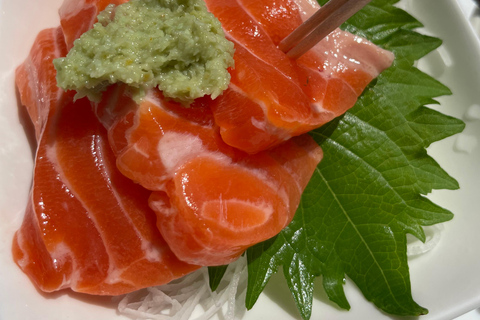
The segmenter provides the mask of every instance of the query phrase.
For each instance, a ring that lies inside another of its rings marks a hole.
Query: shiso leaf
[[[209,267],[208,269],[209,281],[209,285],[212,291],[218,290],[217,289],[227,269],[228,265],[223,265],[225,266],[221,266]]]
[[[437,103],[434,98],[452,93],[447,87],[414,67],[414,62],[441,45],[441,40],[416,33],[413,29],[423,26],[407,12],[393,6],[398,0],[374,0],[341,27],[346,30],[365,37],[382,47],[395,53],[396,59],[392,67],[381,74],[363,93],[355,106],[343,116],[310,133],[324,150],[324,158],[317,168],[304,193],[294,221],[276,237],[248,249],[248,283],[246,306],[252,308],[271,276],[282,265],[287,283],[301,315],[305,319],[310,319],[315,277],[322,276],[324,288],[329,298],[342,308],[350,309],[343,288],[345,276],[352,279],[368,300],[388,314],[417,316],[429,311],[417,304],[412,297],[406,250],[406,233],[411,234],[422,240],[426,238],[422,227],[452,220],[453,214],[423,197],[434,189],[458,189],[458,183],[451,177],[427,154],[426,149],[431,143],[461,132],[465,126],[462,121],[442,114],[424,106]]]

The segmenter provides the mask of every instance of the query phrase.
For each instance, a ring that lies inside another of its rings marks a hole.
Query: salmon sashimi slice
[[[343,109],[339,108],[341,101],[335,102],[339,96],[343,98],[345,94],[334,93],[337,97],[330,98],[329,93],[325,94],[328,89],[333,86],[332,81],[343,85],[351,91],[353,101],[362,93],[364,89],[381,71],[390,66],[394,58],[392,53],[381,49],[365,39],[337,29],[322,40],[311,50],[297,60],[304,86],[308,95],[318,102],[317,108],[322,108],[335,112],[337,117],[348,109],[346,102]],[[306,20],[320,8],[316,1],[302,0],[262,0],[261,2],[252,0],[238,0],[246,11],[261,25],[270,37],[273,43],[277,45],[299,25]],[[324,82],[326,88],[322,91],[314,86]],[[341,87],[334,91],[342,92]],[[302,69],[311,69],[310,72]]]
[[[38,141],[32,188],[23,223],[15,235],[12,250],[15,261],[41,291],[49,292],[66,288],[79,292],[100,295],[118,295],[146,287],[163,284],[189,273],[199,267],[180,261],[169,248],[156,227],[156,215],[148,206],[150,192],[123,176],[116,168],[115,157],[109,145],[106,130],[98,121],[88,100],[84,99],[73,102],[73,92],[66,93],[56,87],[55,72],[51,59],[64,55],[66,47],[61,28],[44,30],[39,34],[25,63],[17,69],[16,80],[22,103],[26,107],[36,126]]]
[[[250,153],[258,152],[289,138],[309,131],[322,125],[343,113],[354,105],[358,97],[369,83],[382,71],[390,66],[394,58],[392,53],[381,49],[366,40],[338,29],[322,41],[305,55],[295,61],[288,59],[277,47],[278,43],[320,7],[314,1],[304,0],[226,0],[206,0],[208,9],[220,20],[228,38],[235,43],[235,68],[231,70],[232,84],[226,92],[212,103],[216,123],[221,127],[221,134],[226,143]],[[290,62],[291,68],[283,67]]]
[[[110,144],[117,155],[117,166],[124,175],[152,191],[149,203],[157,215],[157,226],[172,250],[181,261],[201,265],[221,265],[229,263],[238,257],[250,246],[275,236],[291,221],[299,204],[301,195],[322,156],[322,151],[309,135],[303,135],[290,140],[271,150],[250,155],[224,143],[214,122],[213,113],[202,104],[210,102],[209,98],[198,99],[188,108],[164,99],[160,91],[152,89],[142,102],[136,105],[120,86],[114,86],[107,91],[100,103],[96,105],[96,113],[108,129]]]
[[[22,102],[29,102],[24,104],[35,129],[36,140],[39,140],[41,132],[50,115],[55,112],[56,102],[61,100],[66,94],[57,87],[56,81],[50,81],[55,78],[56,72],[54,68],[38,68],[38,66],[46,65],[52,65],[55,57],[65,54],[66,50],[62,30],[59,28],[46,30],[40,32],[35,41],[26,60],[16,69],[16,85]],[[43,84],[41,87],[37,84]]]

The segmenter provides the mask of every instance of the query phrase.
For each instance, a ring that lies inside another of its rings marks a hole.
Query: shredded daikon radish
[[[434,225],[432,226],[424,227],[425,234],[426,236],[426,240],[424,244],[419,240],[413,236],[409,234],[407,236],[407,255],[410,257],[420,255],[425,253],[433,249],[439,242],[441,237],[441,233],[443,229],[443,225]]]
[[[247,274],[246,269],[246,257],[242,257],[230,264],[216,292],[212,292],[209,287],[208,268],[203,268],[182,278],[165,285],[148,288],[128,294],[119,302],[118,309],[121,314],[137,320],[143,319],[160,320],[206,320],[216,316],[221,319],[228,320],[240,319],[245,312],[244,299],[246,291]]]

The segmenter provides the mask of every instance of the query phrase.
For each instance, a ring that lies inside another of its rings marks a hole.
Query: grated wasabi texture
[[[109,5],[98,17],[98,22],[78,39],[66,57],[54,60],[58,86],[66,90],[77,90],[76,99],[86,96],[97,102],[102,92],[108,85],[119,82],[127,84],[132,88],[134,98],[138,100],[142,98],[148,89],[158,86],[163,92],[164,96],[187,104],[200,97],[210,95],[214,99],[228,87],[230,76],[226,68],[232,67],[234,48],[232,43],[226,39],[219,21],[207,9],[203,0],[132,0],[119,6]]]

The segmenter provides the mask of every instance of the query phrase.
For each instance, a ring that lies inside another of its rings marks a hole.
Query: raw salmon
[[[307,135],[296,137],[270,150],[250,155],[224,143],[214,122],[213,115],[204,105],[210,103],[210,98],[199,99],[188,108],[164,99],[160,91],[152,90],[140,104],[136,104],[124,91],[123,86],[113,86],[105,94],[101,103],[95,105],[97,116],[108,129],[110,144],[117,155],[117,166],[124,175],[148,189],[153,191],[148,202],[157,215],[157,226],[172,250],[181,260],[189,263],[209,266],[226,264],[234,260],[250,246],[275,236],[291,221],[299,204],[301,195],[322,156],[321,148]]]
[[[22,102],[29,102],[24,104],[35,129],[36,139],[40,140],[40,135],[50,115],[55,112],[56,102],[62,100],[67,95],[57,87],[56,82],[51,79],[55,79],[56,69],[45,67],[52,64],[54,57],[64,54],[66,51],[61,28],[45,30],[38,35],[25,62],[18,67],[16,71],[16,85]],[[46,66],[41,68],[37,66]]]
[[[232,79],[229,89],[212,103],[216,123],[221,127],[221,135],[226,143],[250,153],[254,153],[268,148],[292,137],[306,132],[322,125],[340,115],[353,106],[358,97],[371,80],[378,76],[380,72],[390,66],[393,60],[393,54],[381,49],[366,40],[337,29],[300,59],[293,61],[277,48],[278,43],[292,31],[319,7],[314,1],[304,0],[206,0],[208,9],[220,20],[228,39],[235,43],[235,67],[231,72]]]
[[[32,188],[23,223],[15,236],[12,250],[15,261],[40,289],[47,292],[68,288],[78,292],[100,295],[118,295],[146,287],[163,284],[180,277],[198,268],[180,261],[171,251],[155,226],[156,216],[147,204],[150,192],[126,178],[116,169],[114,155],[109,146],[106,131],[94,115],[89,101],[84,99],[73,102],[73,92],[66,93],[56,87],[55,72],[51,59],[65,55],[66,47],[61,28],[43,30],[38,36],[28,58],[17,70],[16,81],[22,102],[26,107],[35,125],[38,143]]]

